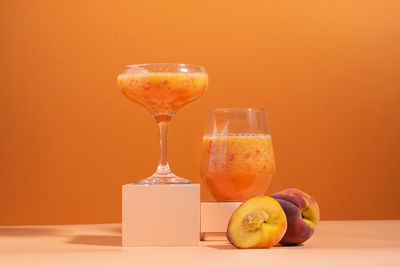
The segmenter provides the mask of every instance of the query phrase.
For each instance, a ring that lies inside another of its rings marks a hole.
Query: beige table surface
[[[305,245],[296,247],[284,247],[280,246],[269,249],[255,249],[241,250],[233,248],[227,241],[213,241],[201,242],[199,247],[151,247],[129,248],[121,247],[121,224],[42,226],[0,226],[0,266],[248,266],[354,266],[400,266],[400,221],[322,221],[319,225],[315,234]]]

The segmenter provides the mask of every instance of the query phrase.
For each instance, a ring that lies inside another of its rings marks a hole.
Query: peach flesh
[[[232,215],[228,225],[227,236],[232,245],[238,248],[268,248],[273,246],[281,240],[286,230],[287,226],[286,215],[278,202],[273,198],[266,196],[259,196],[248,200],[238,207]]]

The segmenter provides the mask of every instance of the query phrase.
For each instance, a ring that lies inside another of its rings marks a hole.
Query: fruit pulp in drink
[[[195,100],[205,93],[208,83],[208,75],[201,73],[172,73],[161,72],[157,73],[122,74],[118,76],[118,84],[124,94],[133,101],[143,106],[153,114],[156,115],[169,115],[173,114],[183,106]]]
[[[214,197],[219,201],[233,201],[246,200],[255,196],[263,195],[271,181],[273,173],[275,172],[275,161],[273,151],[272,143],[270,135],[262,134],[243,134],[239,135],[206,135],[203,139],[202,149],[201,172],[202,177]]]

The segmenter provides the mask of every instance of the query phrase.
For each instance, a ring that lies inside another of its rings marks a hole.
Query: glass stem
[[[162,178],[166,178],[173,177],[176,176],[171,172],[168,161],[168,134],[169,122],[167,121],[158,121],[159,132],[160,140],[160,157],[159,162],[155,176]]]

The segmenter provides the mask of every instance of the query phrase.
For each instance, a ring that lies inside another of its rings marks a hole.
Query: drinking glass
[[[218,201],[243,201],[255,196],[264,195],[266,190],[270,183],[275,169],[275,162],[271,138],[267,125],[266,112],[264,109],[250,108],[220,108],[209,111],[208,125],[206,127],[203,139],[200,171],[203,180],[206,184],[213,196]]]
[[[118,85],[124,95],[130,99],[146,108],[153,116],[158,124],[160,139],[160,157],[158,166],[155,173],[146,179],[136,181],[137,184],[188,184],[192,181],[176,176],[170,169],[168,159],[168,126],[170,120],[181,107],[197,99],[206,92],[208,84],[208,77],[204,68],[199,66],[183,64],[176,64],[160,63],[160,64],[126,65],[118,76]]]

